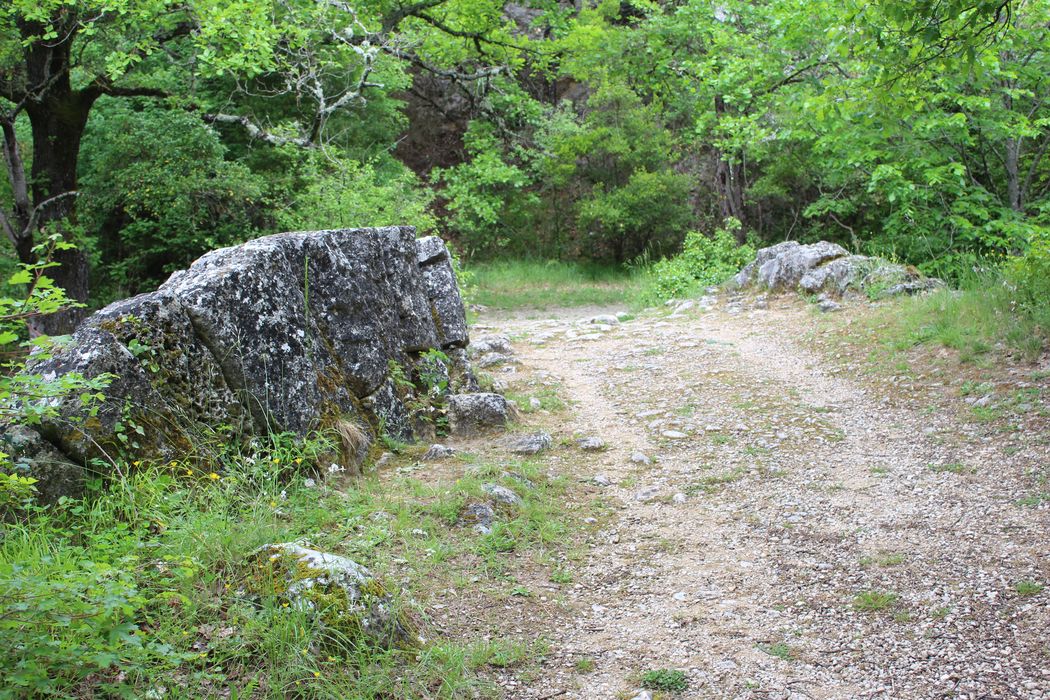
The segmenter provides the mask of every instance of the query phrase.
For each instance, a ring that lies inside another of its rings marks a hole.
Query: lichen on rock
[[[249,582],[251,591],[258,596],[276,596],[297,610],[314,614],[322,625],[350,638],[364,635],[373,643],[386,647],[413,645],[419,640],[407,618],[397,611],[392,597],[368,569],[345,557],[312,549],[298,542],[267,544],[251,554]]]

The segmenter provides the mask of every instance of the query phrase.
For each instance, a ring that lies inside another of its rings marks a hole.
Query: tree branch
[[[275,146],[293,145],[305,148],[314,148],[317,144],[307,136],[291,137],[286,137],[273,134],[261,128],[246,116],[219,114],[202,114],[203,121],[210,124],[222,124],[239,125],[246,131],[251,138]]]

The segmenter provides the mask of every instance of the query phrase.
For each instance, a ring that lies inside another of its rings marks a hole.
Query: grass
[[[554,261],[526,260],[497,261],[471,265],[476,289],[475,302],[492,309],[507,310],[535,309],[540,310],[559,307],[629,305],[635,297],[636,282],[631,273],[621,268]]]
[[[644,689],[672,692],[681,692],[688,689],[688,681],[684,672],[680,670],[666,669],[655,669],[646,671],[641,676],[641,684]]]
[[[1014,584],[1014,590],[1018,595],[1026,597],[1036,595],[1043,591],[1045,587],[1044,585],[1034,581],[1024,580]]]
[[[5,687],[13,696],[145,697],[152,688],[165,687],[169,697],[333,698],[410,698],[497,697],[500,693],[490,678],[495,669],[524,666],[546,653],[546,643],[496,635],[490,639],[431,639],[425,608],[440,590],[479,589],[478,576],[502,583],[522,552],[547,554],[564,549],[569,531],[561,511],[567,479],[548,479],[537,465],[527,461],[496,465],[474,462],[459,478],[423,483],[410,472],[329,484],[318,475],[312,448],[282,443],[279,453],[264,445],[252,453],[228,455],[207,474],[178,463],[126,469],[86,497],[8,515],[0,542],[0,609],[20,614],[0,616],[0,655],[5,665]],[[429,641],[389,648],[362,634],[359,626],[337,609],[331,618],[292,605],[274,580],[260,577],[250,555],[264,544],[303,540],[316,549],[349,558],[369,568],[390,597],[390,608]],[[485,536],[457,523],[462,507],[482,497],[482,483],[497,482],[521,495],[521,507],[501,510],[493,531]],[[505,474],[509,470],[531,481],[533,488]],[[332,626],[330,619],[348,619],[347,626]],[[505,595],[502,584],[491,595]]]
[[[860,612],[880,612],[888,609],[894,606],[899,598],[895,593],[874,590],[861,592],[854,597],[852,605],[854,609]]]
[[[927,295],[895,301],[872,319],[871,326],[891,349],[899,351],[926,344],[940,345],[958,351],[960,360],[965,363],[980,363],[995,355],[1001,343],[1025,360],[1037,359],[1047,344],[1050,333],[1050,305],[1021,311],[1017,306],[1015,295],[1004,281],[994,274],[967,280],[959,290],[944,289]],[[969,394],[976,391],[977,387],[965,387]]]
[[[759,646],[760,650],[770,655],[788,662],[794,658],[795,654],[794,650],[787,643],[777,643],[770,645],[763,645]]]

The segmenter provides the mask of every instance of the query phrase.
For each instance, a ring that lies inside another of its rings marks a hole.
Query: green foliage
[[[157,286],[171,271],[183,268],[206,251],[250,239],[264,222],[260,208],[264,184],[243,165],[225,160],[226,150],[215,132],[204,125],[196,115],[151,106],[135,109],[124,101],[105,100],[96,108],[85,137],[81,171],[83,227],[90,231],[101,299],[123,297]]]
[[[434,231],[435,219],[428,209],[432,196],[423,189],[414,174],[401,164],[388,158],[363,163],[331,154],[310,154],[295,175],[304,183],[300,190],[292,192],[286,200],[279,202],[276,217],[278,228],[285,230],[302,230],[399,225],[414,225],[422,235]]]
[[[644,303],[655,304],[671,299],[687,296],[700,288],[725,282],[756,255],[754,248],[748,245],[739,245],[734,234],[741,224],[731,219],[725,228],[718,229],[713,236],[706,236],[698,232],[692,232],[687,235],[682,253],[674,258],[661,260],[649,266],[645,271],[645,283],[641,297]]]
[[[682,692],[688,689],[688,681],[684,672],[680,670],[666,669],[656,669],[643,672],[641,679],[641,684],[643,688],[654,690],[658,690],[672,692]]]
[[[32,352],[33,366],[50,358],[57,344],[65,343],[69,338],[30,334],[28,324],[35,318],[75,306],[45,272],[57,264],[51,261],[55,253],[73,248],[55,233],[36,248],[38,263],[21,265],[19,270],[7,280],[7,293],[0,297],[0,353],[4,358],[0,375],[0,418],[5,422],[38,424],[43,417],[57,415],[57,399],[78,393],[81,405],[87,413],[100,397],[99,392],[107,385],[108,377],[104,375],[89,379],[75,372],[47,377],[27,367],[28,355]],[[7,468],[8,462],[5,454],[0,460],[0,468]],[[23,292],[20,297],[8,296],[18,291]]]

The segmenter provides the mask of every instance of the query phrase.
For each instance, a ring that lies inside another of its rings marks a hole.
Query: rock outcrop
[[[916,268],[895,263],[879,258],[851,254],[843,247],[825,241],[804,245],[794,241],[787,241],[757,251],[756,259],[748,264],[733,278],[732,283],[736,288],[753,288],[775,292],[799,292],[840,297],[851,291],[861,292],[876,298],[901,294],[913,294],[943,286],[942,281],[923,276]]]
[[[417,239],[411,226],[277,234],[206,254],[154,291],[112,304],[87,319],[75,332],[72,343],[32,369],[46,376],[76,371],[90,378],[106,373],[112,377],[96,416],[78,421],[80,403],[72,397],[59,407],[59,418],[45,421],[39,432],[62,455],[80,464],[115,454],[162,460],[183,458],[202,432],[224,425],[243,435],[285,430],[304,436],[317,429],[339,427],[342,433],[362,435],[343,461],[356,468],[382,429],[403,440],[418,437],[421,422],[409,407],[415,391],[428,394],[425,377],[439,376],[447,394],[477,390],[467,358],[467,322],[448,251],[440,237]]]

